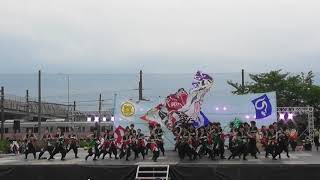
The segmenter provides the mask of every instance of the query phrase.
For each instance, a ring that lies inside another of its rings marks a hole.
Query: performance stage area
[[[138,165],[170,165],[170,169],[169,173],[172,180],[192,180],[196,179],[207,180],[217,179],[226,180],[269,180],[282,179],[295,180],[320,179],[320,152],[291,152],[289,159],[283,153],[282,160],[265,159],[263,152],[259,155],[259,159],[254,159],[250,157],[245,161],[237,159],[229,160],[217,160],[213,161],[206,158],[194,161],[186,160],[180,161],[176,152],[170,151],[166,153],[166,156],[160,156],[157,162],[153,162],[149,156],[144,160],[140,158],[136,160],[125,161],[124,159],[119,160],[111,159],[92,161],[92,158],[85,162],[86,151],[80,150],[80,158],[74,159],[73,153],[69,153],[65,161],[60,161],[60,157],[58,154],[55,160],[49,161],[45,159],[41,160],[33,160],[30,153],[28,160],[24,160],[24,156],[6,155],[0,156],[0,180],[14,180],[18,179],[31,180],[55,180],[59,179],[78,180],[104,180],[108,179],[113,180],[128,180],[135,179],[136,172]]]

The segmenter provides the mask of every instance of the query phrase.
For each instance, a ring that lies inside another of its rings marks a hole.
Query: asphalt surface
[[[27,161],[24,159],[24,155],[11,155],[13,154],[0,155],[0,165],[62,165],[66,164],[89,165],[134,165],[145,164],[143,165],[152,164],[209,164],[207,165],[216,164],[280,164],[320,164],[320,152],[312,151],[308,151],[290,152],[290,158],[287,158],[285,154],[282,154],[282,160],[272,160],[272,158],[265,159],[264,152],[258,155],[258,160],[248,156],[247,161],[241,160],[237,158],[232,160],[210,160],[206,157],[199,160],[192,161],[188,160],[180,160],[176,152],[172,151],[167,151],[165,156],[160,155],[157,162],[153,162],[150,153],[144,161],[141,156],[137,160],[133,160],[133,156],[131,156],[130,161],[125,161],[125,159],[117,160],[115,158],[109,159],[108,154],[104,160],[100,159],[96,161],[91,160],[94,157],[90,157],[86,162],[84,157],[88,154],[84,149],[79,149],[78,159],[75,159],[72,151],[66,155],[66,160],[62,161],[60,160],[61,156],[60,153],[56,155],[54,160],[40,159],[42,160],[34,160],[32,154],[29,154]],[[47,151],[43,156],[45,157],[49,157]],[[226,151],[226,157],[230,154]]]

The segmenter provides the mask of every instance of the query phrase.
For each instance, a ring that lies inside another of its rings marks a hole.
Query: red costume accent
[[[158,151],[158,148],[156,143],[151,143],[150,145],[150,149],[153,151]]]
[[[212,134],[208,134],[207,139],[208,137],[208,144],[211,144],[209,145],[213,144],[213,139],[211,135]]]

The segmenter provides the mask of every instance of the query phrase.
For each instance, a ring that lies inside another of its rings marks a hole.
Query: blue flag
[[[253,100],[252,101],[252,102],[254,105],[256,113],[256,119],[262,119],[271,115],[272,113],[272,106],[268,97],[266,94],[263,95]]]
[[[205,127],[209,124],[209,120],[208,119],[202,111],[200,111],[199,121],[193,123],[193,125],[195,128],[199,128],[205,126]]]

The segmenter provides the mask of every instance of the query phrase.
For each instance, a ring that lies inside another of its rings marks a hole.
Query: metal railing
[[[28,102],[25,97],[16,96],[14,95],[10,95],[6,94],[4,98],[4,109],[13,111],[22,112],[33,114],[39,113],[38,112],[38,107],[39,109],[38,103],[35,98],[29,98]],[[67,117],[69,111],[68,110],[68,105],[53,103],[46,102],[42,102],[41,105],[41,111],[43,115],[47,115],[61,117]]]

